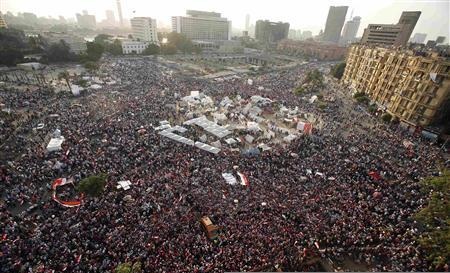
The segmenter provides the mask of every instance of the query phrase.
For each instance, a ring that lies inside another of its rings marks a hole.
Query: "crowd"
[[[248,85],[243,78],[216,82],[180,76],[154,60],[144,59],[105,59],[102,65],[102,72],[116,79],[117,83],[76,99],[69,94],[51,98],[42,90],[14,92],[10,90],[0,90],[2,102],[17,110],[24,98],[29,97],[29,116],[14,133],[16,144],[3,145],[0,152],[8,155],[8,160],[2,158],[0,173],[2,201],[1,208],[0,272],[113,272],[117,265],[126,262],[141,262],[143,272],[208,272],[270,270],[320,270],[315,263],[308,263],[312,258],[333,260],[338,266],[342,261],[350,260],[376,271],[414,271],[429,270],[423,251],[415,240],[421,229],[412,217],[427,201],[425,193],[420,190],[419,180],[434,173],[442,157],[438,148],[421,139],[409,135],[400,128],[383,124],[355,106],[342,92],[342,87],[330,80],[322,92],[337,97],[324,111],[293,94],[292,90],[311,68],[322,68],[320,63],[265,74],[254,78],[255,85]],[[245,98],[255,95],[261,95],[319,116],[324,122],[324,128],[294,141],[287,147],[264,152],[259,157],[246,157],[224,150],[216,155],[160,137],[153,128],[162,120],[177,119],[176,114],[167,107],[176,103],[175,94],[187,95],[191,90],[199,90],[218,99],[239,94]],[[75,181],[100,172],[109,175],[104,193],[98,198],[87,197],[79,208],[65,208],[50,199],[49,186],[57,177],[72,177]],[[209,216],[220,229],[220,243],[209,242],[197,221],[204,215]],[[45,147],[48,135],[58,128],[65,138],[62,153],[46,153]],[[249,187],[226,184],[221,175],[235,167],[249,178]],[[116,182],[129,179],[133,185],[129,191],[116,190]],[[403,139],[409,139],[415,144],[412,156],[402,144]],[[39,123],[45,123],[44,130],[31,130]],[[370,172],[378,173],[379,177],[370,176]],[[144,127],[145,134],[137,132]]]

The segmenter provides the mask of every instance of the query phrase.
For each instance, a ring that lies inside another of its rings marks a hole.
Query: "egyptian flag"
[[[243,185],[249,187],[249,182],[246,176],[240,172],[237,172],[238,175],[240,180],[241,185]]]
[[[379,173],[375,171],[371,171],[370,173],[369,171],[369,176],[376,181],[380,180],[381,178],[382,177],[378,174]]]

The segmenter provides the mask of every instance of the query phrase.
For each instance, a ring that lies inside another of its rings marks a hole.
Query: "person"
[[[0,100],[19,113],[24,101],[28,100],[27,115],[15,117],[20,124],[13,130],[0,126],[0,135],[7,145],[2,145],[1,191],[5,198],[0,207],[2,230],[0,272],[112,272],[122,262],[140,263],[144,272],[210,272],[268,270],[319,270],[318,265],[304,263],[307,257],[329,258],[338,263],[351,260],[371,270],[393,271],[430,270],[423,251],[415,239],[419,232],[411,216],[427,203],[427,196],[420,189],[420,179],[431,174],[442,159],[441,151],[420,138],[414,138],[416,162],[409,157],[401,141],[412,138],[399,128],[385,125],[357,110],[340,86],[329,83],[321,92],[336,99],[328,104],[328,111],[322,111],[291,92],[310,70],[304,66],[263,74],[255,78],[253,86],[240,79],[230,79],[219,82],[186,77],[154,59],[110,57],[103,60],[101,74],[117,82],[75,99],[69,94],[53,95],[43,89],[36,92],[0,89]],[[162,120],[180,120],[176,113],[168,112],[166,106],[176,104],[176,94],[186,95],[192,90],[200,90],[218,102],[225,97],[262,95],[292,108],[297,106],[302,113],[310,113],[322,120],[323,127],[313,131],[314,137],[303,136],[284,146],[277,146],[257,157],[241,157],[239,153],[220,153],[216,155],[166,139],[153,129]],[[107,185],[99,198],[88,198],[79,208],[67,209],[52,201],[46,186],[57,177],[73,177],[75,182],[99,172],[108,174]],[[197,219],[204,214],[220,227],[221,245],[210,243],[202,231]],[[65,138],[62,152],[46,153],[43,143],[48,133],[58,128]],[[250,187],[226,184],[220,175],[235,166],[248,176]],[[116,183],[122,180],[129,180],[133,183],[128,191],[116,190]],[[48,130],[32,131],[33,125],[43,122]],[[376,182],[369,174],[370,170],[384,175]],[[324,68],[329,64],[311,63],[309,69]],[[26,207],[37,205],[35,211],[27,212]],[[381,196],[373,198],[374,192],[380,192]],[[146,129],[145,133],[137,133],[140,128]],[[56,112],[59,118],[48,117]],[[74,100],[81,106],[72,107]]]

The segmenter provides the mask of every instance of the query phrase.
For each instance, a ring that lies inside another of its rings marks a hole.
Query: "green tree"
[[[324,87],[324,79],[323,75],[318,69],[314,69],[314,70],[308,72],[303,83],[310,84],[311,84],[313,88],[320,88]]]
[[[445,169],[440,177],[432,177],[422,181],[424,191],[430,193],[430,198],[427,206],[425,207],[415,215],[415,219],[424,226],[425,232],[419,237],[419,242],[424,249],[428,260],[432,264],[428,271],[443,271],[446,265],[449,266],[450,256],[450,175],[450,171]]]
[[[74,61],[77,59],[75,54],[70,51],[70,46],[63,40],[62,40],[58,43],[54,43],[49,46],[46,51],[46,56],[49,62],[67,62]]]
[[[102,44],[95,42],[89,42],[85,45],[87,45],[87,49],[86,52],[87,56],[87,60],[96,62],[97,61],[100,59],[104,51],[104,47]]]
[[[168,45],[174,46],[176,49],[183,53],[190,53],[194,52],[195,48],[191,40],[189,39],[184,35],[179,33],[173,32],[172,32],[167,35],[168,43]]]
[[[81,78],[81,79],[78,80],[74,83],[84,88],[85,88],[89,85],[88,84],[87,80],[85,80]]]
[[[381,116],[383,117],[381,117],[384,122],[389,123],[391,121],[392,117],[392,115],[388,113],[386,113]]]
[[[6,47],[8,48],[1,48],[0,51],[0,64],[9,66],[13,66],[23,61],[24,56],[21,50],[14,48]]]
[[[293,91],[294,94],[298,96],[299,96],[305,92],[305,89],[301,86],[297,86],[299,87],[296,87]]]
[[[133,264],[129,262],[125,263],[123,263],[118,265],[115,270],[115,273],[138,273],[142,272],[141,265],[141,263],[140,262],[136,262]]]
[[[106,175],[102,174],[100,175],[96,175],[88,177],[80,181],[80,182],[76,187],[78,191],[86,194],[90,196],[99,196],[103,191],[106,184]]]
[[[121,41],[117,39],[115,39],[113,43],[108,43],[106,46],[105,51],[106,51],[115,56],[123,54]]]
[[[70,76],[68,72],[69,71],[63,71],[58,74],[58,79],[64,79],[70,91],[72,91],[71,86],[69,80],[69,76]]]
[[[332,76],[340,80],[342,77],[344,73],[346,65],[346,63],[339,63],[331,68],[331,72]]]
[[[122,263],[118,265],[115,270],[115,273],[131,273],[132,267],[131,263]]]
[[[94,38],[94,42],[97,43],[104,45],[104,44],[108,42],[108,40],[112,38],[114,36],[112,36],[108,34],[99,34]]]
[[[154,44],[149,44],[146,49],[141,53],[144,55],[155,55],[160,53],[160,47],[158,45]]]
[[[93,72],[98,70],[99,68],[99,64],[95,62],[89,61],[88,61],[84,63],[84,67],[90,72]]]
[[[161,53],[165,55],[172,55],[177,53],[177,49],[174,45],[168,44],[164,45],[162,45],[161,48]]]

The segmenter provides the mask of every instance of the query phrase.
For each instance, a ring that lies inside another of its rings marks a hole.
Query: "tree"
[[[160,47],[158,45],[154,44],[149,44],[146,49],[141,53],[144,55],[154,55],[159,54],[160,50]]]
[[[131,263],[124,263],[120,264],[116,267],[115,272],[116,273],[131,273],[132,267]]]
[[[415,215],[415,219],[424,226],[425,232],[419,237],[419,242],[426,252],[428,261],[432,264],[428,271],[444,271],[446,266],[449,267],[450,255],[450,170],[443,170],[442,175],[437,177],[432,177],[422,181],[423,189],[425,191],[431,193],[431,195],[427,206],[425,207]]]
[[[94,39],[94,42],[97,43],[104,45],[109,39],[113,37],[114,36],[112,36],[108,34],[101,34],[97,35]]]
[[[85,80],[81,78],[82,79],[77,80],[75,83],[80,86],[84,88],[85,88],[89,85],[88,84],[87,80]]]
[[[70,47],[64,40],[60,40],[60,42],[51,44],[47,49],[45,54],[49,62],[67,62],[74,61],[77,59],[75,54],[70,51]]]
[[[314,69],[314,70],[308,72],[304,81],[303,80],[303,84],[311,84],[313,88],[320,88],[324,87],[324,80],[323,75],[318,69]]]
[[[105,48],[105,52],[106,51],[115,56],[123,54],[121,41],[117,39],[115,39],[113,43],[110,43],[106,44]]]
[[[342,77],[344,73],[346,65],[346,63],[339,63],[331,68],[331,72],[332,76],[340,80]]]
[[[0,49],[0,64],[6,65],[9,66],[13,66],[22,61],[24,56],[21,50],[14,48],[6,47],[8,48],[4,48]]]
[[[161,49],[161,53],[165,55],[171,55],[176,54],[177,50],[177,49],[174,45],[168,44],[164,45],[162,45]]]
[[[389,123],[391,121],[392,117],[392,115],[388,113],[386,113],[382,115],[382,120],[387,123]]]
[[[195,49],[195,47],[190,39],[189,39],[184,35],[176,32],[172,32],[167,35],[168,44],[167,42],[167,44],[175,47],[175,48],[183,53],[192,53]]]
[[[88,61],[84,63],[84,66],[89,72],[93,72],[99,69],[99,64],[95,62],[89,61]]]
[[[297,86],[299,87],[296,87],[293,91],[294,94],[298,96],[299,96],[305,92],[305,89],[301,86]]]
[[[88,177],[80,181],[80,182],[76,187],[78,191],[86,194],[92,196],[99,196],[103,191],[106,184],[106,175],[102,174],[98,175],[96,175]]]
[[[140,262],[136,262],[133,264],[129,262],[125,263],[123,263],[118,265],[115,270],[115,273],[139,273],[142,271]]]
[[[98,61],[101,57],[104,51],[104,47],[102,44],[95,42],[88,42],[87,44],[87,48],[86,52],[87,56],[87,60],[92,61]]]
[[[70,76],[68,72],[69,71],[63,71],[58,74],[58,79],[64,79],[70,91],[72,92],[71,86],[69,80],[69,76]]]

